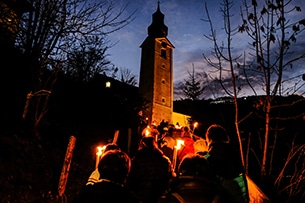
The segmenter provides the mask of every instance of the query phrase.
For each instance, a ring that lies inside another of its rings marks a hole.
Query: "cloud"
[[[210,31],[209,24],[201,19],[206,19],[204,4],[206,1],[215,27],[219,43],[226,40],[226,35],[223,29],[223,18],[220,12],[220,4],[223,0],[208,0],[204,1],[200,0],[192,0],[188,1],[182,0],[161,0],[160,7],[162,12],[165,16],[164,22],[168,27],[168,39],[172,42],[175,47],[173,54],[174,72],[174,80],[175,84],[187,78],[187,70],[191,70],[193,63],[196,70],[205,72],[211,76],[217,76],[217,71],[204,62],[203,53],[211,58],[212,52],[213,42],[209,41],[204,35],[209,35]],[[147,29],[152,21],[152,14],[157,10],[157,1],[137,0],[130,2],[129,13],[137,9],[135,20],[123,29],[112,36],[114,41],[120,41],[111,51],[111,56],[113,61],[117,66],[129,68],[137,75],[139,75],[140,69],[140,58],[141,50],[139,47],[147,36]],[[234,56],[235,57],[245,54],[249,55],[252,41],[246,34],[238,33],[232,37],[232,44]],[[283,75],[283,79],[287,80],[287,84],[292,85],[300,79],[304,71],[304,60],[298,62],[294,62],[292,66],[287,68],[287,74]],[[305,32],[298,36],[297,41],[289,51],[293,57],[298,53],[305,53]],[[259,72],[255,68],[247,73],[250,81],[257,85],[256,90],[261,91],[262,89],[261,82],[263,77],[257,77],[263,73]],[[234,1],[235,5],[233,15],[232,27],[236,27],[241,23],[240,12],[240,5],[239,1]],[[303,0],[293,0],[297,5],[301,5],[302,12],[295,15],[290,15],[289,18],[299,20],[303,18],[305,9],[303,5]],[[242,90],[246,92],[247,86],[245,85],[246,77],[240,77],[239,80]],[[288,77],[296,77],[300,76],[297,80],[289,81]],[[247,62],[254,61],[248,55],[246,60]],[[300,87],[299,92],[304,94],[304,87]],[[225,80],[230,79],[230,75],[225,75]],[[217,85],[213,84],[214,88],[220,91]],[[118,2],[126,2],[123,0],[118,0]]]

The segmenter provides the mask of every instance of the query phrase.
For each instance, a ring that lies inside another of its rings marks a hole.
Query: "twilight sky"
[[[213,74],[213,70],[206,64],[203,58],[203,54],[210,55],[213,44],[204,36],[210,33],[210,25],[202,20],[207,18],[204,6],[206,1],[219,39],[224,36],[222,14],[220,11],[220,3],[224,0],[160,0],[160,10],[165,15],[164,22],[168,29],[168,38],[175,47],[173,54],[174,78],[174,84],[187,79],[188,75],[187,70],[191,71],[193,66],[197,72],[203,71],[209,74]],[[139,47],[147,36],[147,27],[152,23],[152,14],[157,10],[158,0],[114,0],[115,4],[120,8],[129,2],[126,12],[126,16],[136,10],[134,21],[122,29],[110,35],[109,39],[113,43],[118,43],[108,51],[110,55],[108,59],[116,66],[120,68],[127,68],[135,75],[139,76],[140,72],[140,59],[141,49]],[[248,38],[246,38],[246,34],[241,35],[239,34],[233,38],[234,47],[238,52],[245,51],[243,47],[247,45]],[[237,19],[232,23],[236,26],[241,24],[240,14],[239,10],[241,4],[241,0],[235,0],[235,11],[232,16]],[[297,21],[305,17],[305,6],[303,0],[292,0],[298,5],[300,5],[302,12],[298,14]],[[305,34],[303,31],[302,36],[298,38],[298,51],[305,53]],[[300,63],[302,65],[294,65],[293,74],[297,76],[305,72],[304,66]],[[305,91],[305,84],[300,88],[299,93],[304,95]],[[244,96],[248,93],[244,92],[241,96]],[[213,95],[216,97],[226,95]]]

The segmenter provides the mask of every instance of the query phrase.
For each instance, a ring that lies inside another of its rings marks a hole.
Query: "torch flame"
[[[102,147],[100,146],[97,147],[97,151],[96,155],[101,156],[103,152],[103,150],[107,147],[105,146]]]
[[[178,151],[181,147],[181,145],[184,145],[184,140],[177,140],[177,143],[175,147]]]
[[[150,136],[150,132],[151,130],[149,124],[145,129],[145,137],[146,137]]]
[[[147,129],[146,128],[145,135],[147,138],[150,134],[149,130]]]

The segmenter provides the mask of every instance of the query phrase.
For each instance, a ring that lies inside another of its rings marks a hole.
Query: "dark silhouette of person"
[[[176,140],[174,139],[172,135],[173,129],[174,128],[170,127],[168,129],[162,138],[160,139],[159,144],[160,147],[159,147],[164,154],[166,156],[170,159],[171,163],[173,160],[174,148],[176,144]]]
[[[223,203],[227,201],[221,189],[217,185],[216,178],[212,172],[205,157],[201,155],[197,154],[186,154],[178,167],[178,176],[171,181],[169,188],[169,192],[165,195],[159,198],[159,203],[165,203],[169,202],[176,203],[182,202],[199,203]]]
[[[249,197],[247,183],[246,178],[239,151],[234,148],[230,143],[230,139],[225,128],[220,125],[214,124],[207,129],[205,136],[208,146],[208,152],[205,156],[207,159],[213,171],[216,175],[218,181],[221,186],[226,192],[228,196],[228,201],[239,203],[249,202]]]
[[[95,169],[91,174],[88,179],[87,183],[85,184],[87,185],[91,184],[91,185],[99,181],[100,177],[99,170],[97,169]],[[102,157],[107,151],[112,150],[121,150],[119,146],[117,144],[113,143],[109,143],[105,146],[105,148],[103,151]]]
[[[123,201],[126,202],[136,203],[140,202],[139,198],[130,191],[125,185],[126,179],[128,174],[130,170],[131,161],[128,155],[124,152],[120,150],[109,150],[103,155],[98,165],[98,170],[100,174],[100,178],[98,182],[94,183],[93,185],[89,185],[85,186],[78,196],[74,202],[77,203],[96,203],[101,202],[118,203]]]
[[[147,203],[153,203],[157,202],[158,198],[167,190],[168,186],[170,180],[174,175],[171,163],[168,157],[165,156],[162,152],[157,146],[157,143],[154,137],[148,136],[141,139],[138,150],[134,156],[131,161],[131,169],[127,181],[127,185],[136,195],[140,197],[142,202]]]

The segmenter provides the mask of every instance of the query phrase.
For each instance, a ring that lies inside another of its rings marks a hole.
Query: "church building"
[[[158,1],[157,11],[152,16],[152,22],[148,27],[148,35],[140,47],[141,49],[140,77],[139,84],[139,89],[140,93],[145,99],[147,108],[143,113],[143,117],[147,119],[148,123],[158,124],[163,121],[171,124],[175,124],[180,121],[180,125],[187,125],[187,116],[173,112],[173,91],[174,87],[173,76],[173,54],[174,46],[167,37],[168,33],[168,28],[164,23],[164,15],[160,9],[160,2]]]

